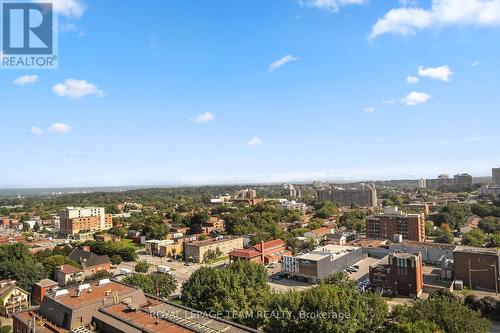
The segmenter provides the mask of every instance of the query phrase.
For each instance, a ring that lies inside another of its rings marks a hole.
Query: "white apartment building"
[[[298,211],[303,214],[305,214],[307,210],[307,205],[303,203],[298,203],[295,201],[284,201],[280,204],[281,208],[282,208],[286,210],[294,210]]]

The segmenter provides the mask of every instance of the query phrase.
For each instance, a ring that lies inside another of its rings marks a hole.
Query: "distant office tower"
[[[445,185],[449,185],[453,184],[453,179],[450,179],[448,175],[446,174],[440,174],[442,175],[438,175],[438,177],[433,179],[426,179],[426,188],[435,189]]]
[[[403,240],[404,239],[422,242],[425,241],[425,221],[424,214],[409,214],[399,211],[397,207],[386,207],[384,213],[374,215],[366,219],[366,234],[367,238],[384,239],[393,239],[395,235],[402,235]]]
[[[473,177],[470,175],[466,173],[462,173],[464,174],[458,174],[454,176],[454,180],[456,185],[462,186],[466,186],[474,184],[473,183]]]
[[[351,188],[347,189],[343,188],[324,189],[318,190],[318,201],[332,201],[337,203],[341,206],[347,206],[356,205],[362,207],[377,207],[377,193],[375,187],[366,186],[361,188]]]
[[[495,186],[500,186],[500,168],[493,168],[492,171],[492,184]]]
[[[330,187],[328,181],[313,181],[312,186],[316,189],[322,189]]]
[[[426,183],[426,179],[421,178],[419,181],[419,188],[423,189],[427,187]]]
[[[88,232],[103,231],[112,228],[112,218],[110,214],[106,215],[103,207],[68,207],[60,211],[60,233],[66,236],[73,236],[82,232]]]

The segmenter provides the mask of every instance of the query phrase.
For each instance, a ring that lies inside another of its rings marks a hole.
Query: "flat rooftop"
[[[480,254],[489,255],[494,255],[498,256],[499,255],[499,251],[495,249],[486,248],[482,248],[466,246],[457,246],[453,252],[468,253]]]
[[[223,243],[224,242],[237,239],[243,237],[223,237],[225,238],[217,239],[211,239],[200,241],[198,241],[190,243],[186,243],[186,246],[199,246],[197,247],[207,246],[213,244]]]
[[[80,297],[78,297],[78,286],[74,286],[66,289],[69,293],[57,296],[55,292],[48,295],[45,297],[50,297],[69,308],[76,308],[92,303],[98,302],[107,297],[113,298],[112,294],[116,292],[121,295],[134,292],[136,289],[124,285],[113,281],[100,285],[96,281],[89,283],[91,290],[89,289],[82,290]],[[111,295],[106,296],[107,291]],[[62,288],[58,291],[61,292]]]
[[[332,245],[326,245],[314,249],[314,250],[308,253],[300,255],[296,258],[310,260],[320,260],[326,257],[333,257],[333,259],[339,258],[349,253],[360,248],[350,246]]]

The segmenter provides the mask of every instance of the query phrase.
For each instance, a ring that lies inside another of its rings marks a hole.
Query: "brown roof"
[[[50,279],[44,279],[40,281],[35,284],[41,287],[46,287],[58,285],[58,283],[57,282]]]
[[[309,231],[313,233],[317,236],[321,236],[324,235],[328,233],[330,233],[330,229],[326,227],[322,227],[315,229],[311,231]]]
[[[60,303],[70,308],[75,308],[90,303],[96,302],[101,300],[106,297],[106,293],[109,292],[111,295],[116,292],[119,295],[129,293],[134,291],[135,289],[119,283],[113,282],[108,283],[99,286],[97,283],[92,283],[91,286],[92,291],[88,293],[86,289],[82,292],[80,297],[78,297],[78,287],[68,288],[68,294],[57,296],[50,296],[55,299]]]
[[[253,258],[260,255],[260,253],[250,248],[248,249],[237,249],[230,252],[229,251],[229,256],[236,257]]]
[[[285,246],[286,244],[283,240],[279,239],[275,239],[277,240],[273,240],[266,242],[263,243],[264,251],[270,248],[272,248],[280,246]],[[262,252],[262,245],[263,244],[259,243],[255,245],[253,247],[256,251]]]
[[[128,324],[131,323],[135,326],[137,326],[147,331],[158,333],[180,333],[193,332],[184,328],[168,321],[159,318],[155,318],[149,314],[145,312],[140,310],[136,311],[130,311],[127,305],[122,303],[115,305],[106,308],[101,311],[105,314],[110,314],[124,321]]]
[[[79,268],[71,265],[65,264],[64,265],[57,267],[56,270],[58,270],[65,274],[69,274],[81,272],[82,270]]]

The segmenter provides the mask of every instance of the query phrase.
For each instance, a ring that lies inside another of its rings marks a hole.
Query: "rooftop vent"
[[[90,284],[83,284],[79,286],[78,287],[78,291],[82,291],[88,289],[92,288],[91,287]]]
[[[109,278],[104,278],[106,279],[102,279],[98,281],[98,286],[101,286],[107,284],[111,282]]]
[[[67,289],[63,289],[61,290],[57,290],[55,294],[55,298],[56,297],[69,294],[68,290]]]

